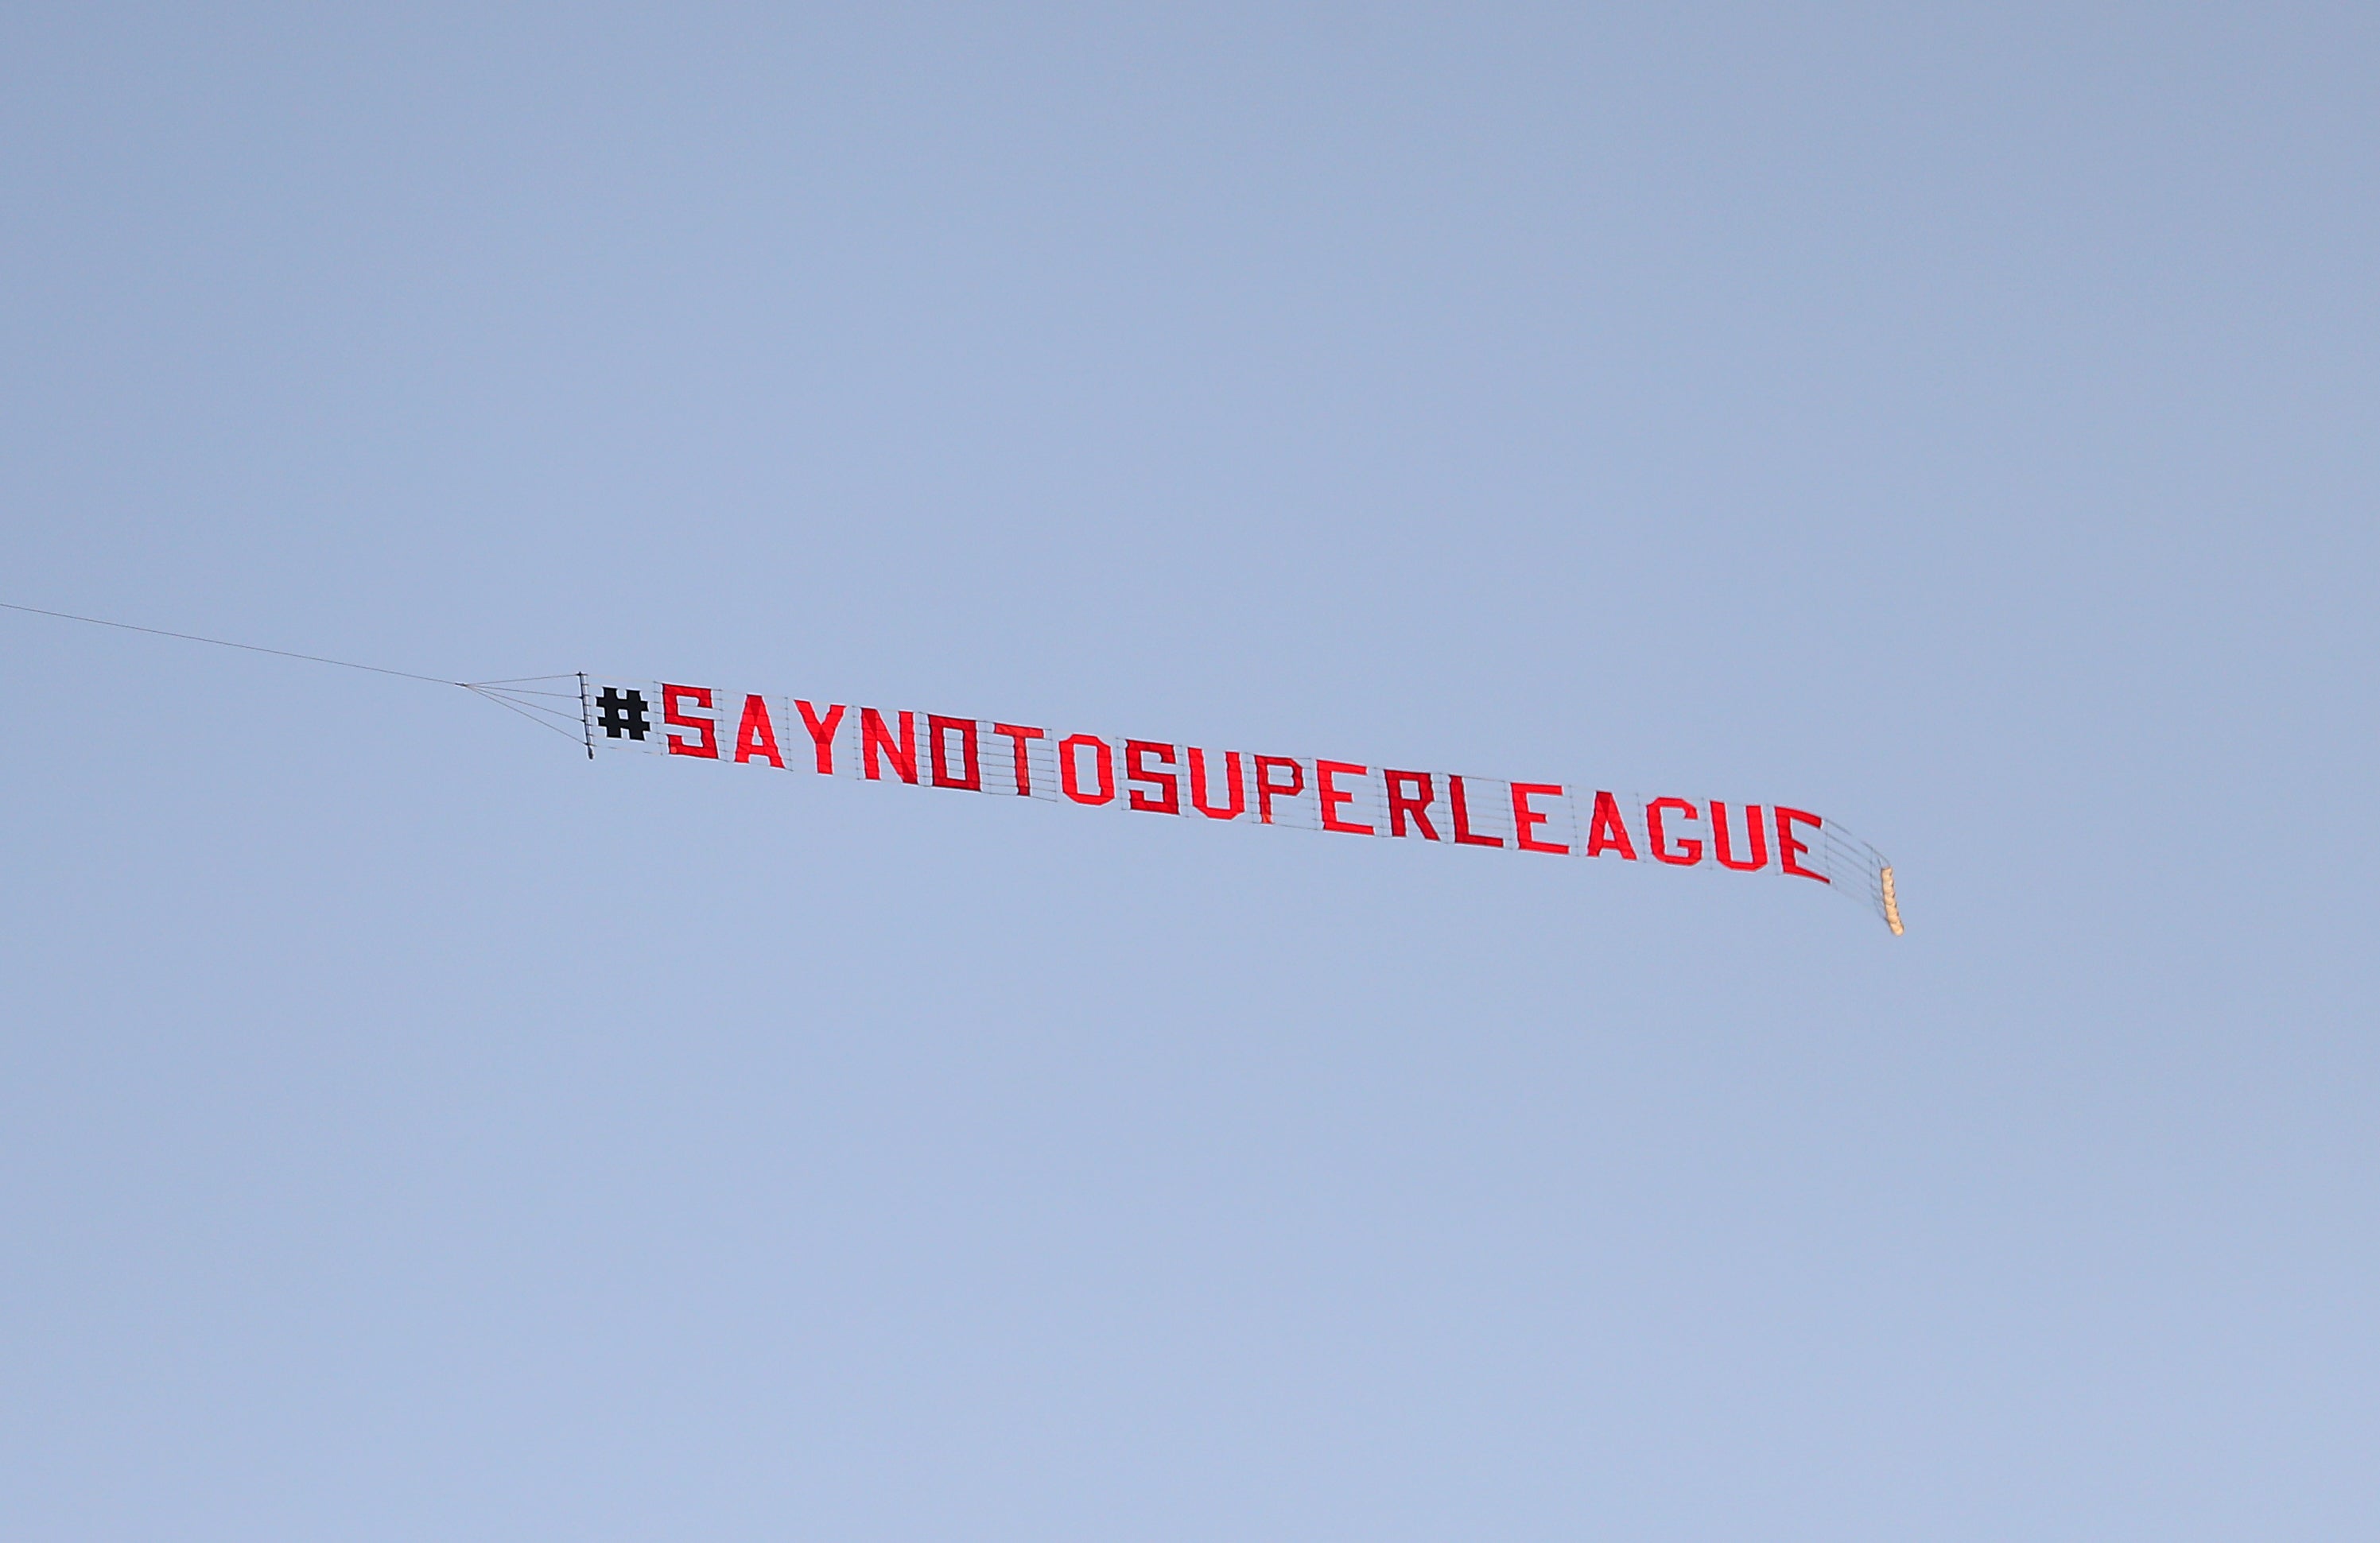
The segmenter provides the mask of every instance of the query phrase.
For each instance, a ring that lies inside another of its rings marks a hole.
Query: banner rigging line
[[[583,737],[533,717],[526,710],[537,705],[514,699],[529,693],[516,688],[528,683],[576,679],[571,673],[477,682],[457,681],[385,667],[125,622],[0,601],[0,609],[126,631],[176,639],[463,689],[577,741]]]

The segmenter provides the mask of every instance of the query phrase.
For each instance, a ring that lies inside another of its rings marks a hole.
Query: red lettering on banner
[[[877,708],[861,708],[861,734],[864,778],[880,780],[880,753],[889,762],[903,781],[915,785],[917,780],[913,713],[905,710],[898,714],[899,736],[896,743]]]
[[[1243,782],[1240,753],[1225,752],[1225,773],[1230,784],[1231,799],[1228,808],[1219,810],[1208,802],[1206,756],[1201,749],[1193,746],[1187,751],[1190,772],[1190,793],[1192,804],[1203,814],[1212,819],[1228,820],[1238,818],[1245,809],[1245,791]]]
[[[1429,773],[1383,769],[1391,837],[1405,837],[1406,819],[1410,817],[1424,838],[1434,841],[1440,839],[1426,812],[1434,799],[1433,780]],[[1418,788],[1417,795],[1405,790]]]
[[[822,775],[832,775],[832,739],[845,709],[843,705],[832,705],[823,719],[818,717],[811,703],[797,699],[795,703],[814,744],[816,771]]]
[[[1055,744],[1061,793],[1078,804],[1103,807],[1126,791],[1125,806],[1136,812],[1184,815],[1183,755],[1187,755],[1188,804],[1210,819],[1232,821],[1249,812],[1250,799],[1241,763],[1252,760],[1255,811],[1261,824],[1275,824],[1279,802],[1308,793],[1307,767],[1298,757],[1220,753],[1224,790],[1211,785],[1209,753],[1198,747],[1139,740],[1123,741],[1121,781],[1113,745],[1095,734],[1075,734]],[[1807,863],[1815,850],[1830,862],[1832,849],[1803,833],[1824,833],[1821,816],[1793,808],[1707,802],[1708,835],[1690,829],[1706,816],[1693,800],[1665,795],[1642,804],[1650,857],[1668,865],[1695,866],[1708,858],[1730,872],[1763,872],[1769,862],[1771,821],[1781,872],[1831,885],[1831,874]],[[915,786],[920,779],[915,719],[925,717],[931,786],[960,790],[985,791],[981,734],[986,729],[1011,741],[1016,793],[1032,796],[1031,743],[1050,737],[1041,728],[861,707],[857,728],[862,777],[884,780],[886,763],[898,779]],[[1370,811],[1368,787],[1344,784],[1379,777],[1390,837],[1442,840],[1434,820],[1437,775],[1319,759],[1312,764],[1312,791],[1322,830],[1378,837],[1378,826],[1353,819],[1351,806],[1360,802]],[[1514,830],[1510,839],[1474,828],[1465,778],[1446,775],[1451,839],[1456,844],[1567,855],[1579,849],[1552,838],[1546,826],[1575,815],[1536,808],[1535,800],[1572,797],[1562,784],[1508,783]],[[667,754],[717,760],[728,755],[726,709],[711,688],[663,682],[659,687]],[[732,758],[737,764],[763,761],[782,770],[787,764],[767,697],[751,693],[734,721]],[[1639,855],[1615,794],[1597,790],[1585,834],[1585,856],[1612,853],[1633,862]],[[794,698],[813,745],[817,772],[834,774],[834,741],[848,709]]]
[[[740,764],[762,755],[774,766],[782,769],[784,764],[774,735],[772,723],[763,698],[758,694],[747,694],[738,730],[735,761]]]
[[[1774,810],[1779,842],[1780,862],[1783,874],[1831,883],[1826,875],[1802,866],[1797,860],[1810,850],[1795,837],[1792,827],[1796,822],[1805,824],[1815,828],[1822,828],[1823,822],[1819,816],[1797,810],[1779,806]]]
[[[1735,861],[1732,856],[1729,815],[1724,802],[1715,800],[1710,802],[1709,811],[1716,857],[1719,865],[1733,871],[1749,872],[1763,869],[1767,860],[1767,842],[1761,806],[1755,804],[1743,807],[1752,861],[1744,862]]]
[[[1663,817],[1663,810],[1676,810],[1684,820],[1699,819],[1696,808],[1691,802],[1672,797],[1654,799],[1647,806],[1648,846],[1653,854],[1658,861],[1675,865],[1693,865],[1700,862],[1703,849],[1700,839],[1681,838],[1679,853],[1672,854],[1666,842]]]
[[[1304,771],[1301,764],[1293,758],[1257,755],[1254,759],[1259,821],[1269,825],[1272,820],[1272,802],[1275,797],[1293,797],[1303,792],[1305,785]],[[1274,785],[1268,775],[1270,768],[1288,767],[1291,778],[1286,785]]]
[[[977,720],[965,720],[929,714],[928,719],[930,773],[933,785],[938,788],[981,791],[978,758]],[[957,732],[961,739],[962,775],[955,777],[948,775],[945,735]]]
[[[1174,747],[1166,743],[1128,740],[1125,748],[1125,775],[1128,781],[1150,784],[1162,789],[1160,799],[1148,799],[1137,787],[1128,790],[1128,802],[1132,810],[1178,815],[1181,812],[1178,777],[1171,771],[1151,771],[1143,762],[1153,754],[1170,768],[1174,763]]]
[[[1096,736],[1078,734],[1063,739],[1057,746],[1062,792],[1077,803],[1095,806],[1109,803],[1114,796],[1114,788],[1111,747]],[[1087,744],[1096,750],[1095,764],[1098,775],[1098,791],[1096,796],[1085,793],[1078,785],[1076,751]]]
[[[1516,845],[1523,850],[1567,856],[1570,850],[1568,845],[1538,840],[1531,835],[1534,828],[1543,824],[1549,817],[1532,809],[1527,800],[1536,795],[1560,796],[1563,790],[1560,785],[1514,783],[1511,786],[1516,830]]]
[[[1042,729],[1000,723],[992,725],[995,733],[1010,738],[1013,741],[1015,790],[1018,796],[1031,796],[1031,778],[1026,741],[1045,738]]]
[[[1594,857],[1608,850],[1617,850],[1626,861],[1637,861],[1637,855],[1612,793],[1599,790],[1597,794],[1587,841],[1586,855]]]
[[[679,709],[681,702],[690,701],[707,710],[714,706],[711,689],[663,683],[662,687],[664,720],[667,725],[698,730],[699,740],[687,741],[674,733],[665,735],[669,754],[715,759],[718,755],[715,718],[682,717]]]
[[[1462,777],[1450,774],[1448,778],[1454,839],[1459,844],[1501,848],[1504,844],[1500,838],[1475,834],[1470,830],[1465,787]]]
[[[1363,776],[1368,768],[1360,765],[1318,760],[1316,766],[1316,787],[1323,830],[1370,836],[1377,834],[1373,826],[1339,819],[1336,810],[1353,800],[1354,794],[1336,789],[1333,778],[1338,776]]]

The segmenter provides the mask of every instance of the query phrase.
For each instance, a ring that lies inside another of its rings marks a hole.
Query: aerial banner
[[[1875,849],[1816,813],[1775,802],[1609,790],[1574,780],[1520,781],[1303,754],[1257,753],[1070,728],[982,719],[662,681],[580,676],[580,725],[588,753],[612,749],[1123,812],[1632,864],[1781,876],[1827,886],[1872,908],[1896,935],[1903,932],[1891,868]]]

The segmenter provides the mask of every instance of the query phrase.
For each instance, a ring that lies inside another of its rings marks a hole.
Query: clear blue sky
[[[1897,862],[1910,935],[1810,886],[1650,874],[579,754],[462,693],[0,613],[10,725],[0,776],[0,1530],[12,1538],[2143,1538],[2380,1536],[2380,970],[2374,964],[2380,15],[2368,7],[1399,8],[124,7],[44,4],[0,18],[0,597],[456,676],[593,669],[1428,765],[1781,797],[1843,818]]]

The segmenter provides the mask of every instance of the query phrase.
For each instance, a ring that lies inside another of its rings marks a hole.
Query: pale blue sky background
[[[44,4],[0,16],[0,598],[476,678],[589,668],[1430,765],[1801,798],[1878,843],[1902,875],[1910,935],[1821,891],[1141,820],[577,753],[460,693],[0,613],[10,726],[0,771],[0,1531],[14,1538],[2213,1538],[2380,1533],[2380,972],[2373,962],[2380,12],[2357,6],[1705,9],[127,7]]]

